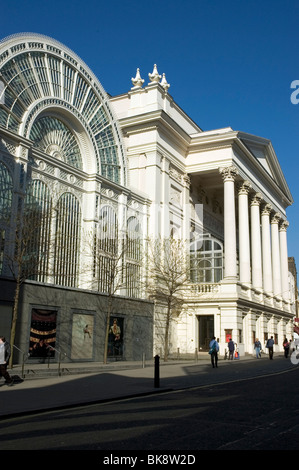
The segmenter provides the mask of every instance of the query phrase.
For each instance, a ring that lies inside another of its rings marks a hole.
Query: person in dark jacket
[[[219,347],[219,343],[217,342],[215,337],[213,337],[210,342],[209,345],[210,351],[209,349],[209,354],[211,354],[211,359],[212,367],[218,367],[218,357]]]
[[[233,360],[234,356],[235,347],[235,343],[231,340],[233,339],[231,337],[228,343],[229,357],[229,359]]]
[[[0,377],[3,376],[6,382],[5,383],[10,386],[13,385],[13,380],[9,374],[7,370],[7,368],[11,352],[10,344],[6,341],[4,336],[0,336]]]
[[[285,358],[288,358],[290,348],[290,344],[288,340],[287,339],[286,337],[283,343],[284,352]]]
[[[273,351],[274,343],[273,336],[271,336],[270,340],[269,338],[266,344],[266,348],[268,348],[269,354],[269,359],[272,360],[273,358]]]

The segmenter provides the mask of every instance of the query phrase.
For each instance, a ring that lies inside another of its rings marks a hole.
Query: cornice
[[[5,128],[1,125],[0,126],[0,134],[5,138],[6,138],[11,141],[16,142],[20,145],[22,145],[27,148],[31,148],[33,144],[32,141],[31,141],[12,131]]]
[[[120,119],[119,122],[124,137],[128,137],[131,135],[135,135],[146,131],[155,130],[167,136],[180,150],[184,157],[187,155],[190,142],[190,135],[181,128],[163,109],[152,111],[152,112]]]
[[[145,123],[151,123],[158,127],[158,126],[162,124],[170,128],[172,132],[177,134],[189,145],[191,141],[190,135],[180,126],[162,109],[157,110],[141,114],[131,116],[118,119],[122,129],[124,129],[126,133],[135,133],[137,128],[137,132],[139,127]]]

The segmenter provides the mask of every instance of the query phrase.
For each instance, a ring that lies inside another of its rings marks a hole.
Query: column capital
[[[222,176],[224,182],[227,181],[235,181],[236,176],[238,175],[238,171],[236,167],[232,165],[231,166],[222,168],[219,168],[219,172]]]
[[[266,215],[270,216],[270,215],[272,211],[272,205],[270,204],[265,204],[265,205],[262,210],[262,215]]]
[[[279,230],[279,231],[286,232],[289,225],[289,222],[287,220],[283,220],[280,225]]]
[[[191,184],[191,180],[188,174],[187,173],[183,175],[182,180],[187,189],[189,189]]]
[[[253,195],[250,202],[252,206],[260,206],[261,202],[262,202],[263,198],[261,193],[257,193]]]
[[[238,194],[241,195],[248,195],[249,193],[250,188],[252,187],[250,182],[246,180],[245,179],[238,187]]]
[[[281,220],[281,214],[277,212],[278,213],[273,214],[273,216],[271,218],[271,224],[279,224]]]

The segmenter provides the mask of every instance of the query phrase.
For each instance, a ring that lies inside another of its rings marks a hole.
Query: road
[[[85,406],[77,408],[43,413],[1,420],[0,435],[0,450],[94,450],[126,452],[131,451],[156,452],[188,452],[204,450],[299,450],[299,444],[299,370],[298,366],[289,367],[289,360],[282,358],[272,361],[251,361],[246,364],[234,364],[230,367],[210,369],[203,386],[105,403]]]

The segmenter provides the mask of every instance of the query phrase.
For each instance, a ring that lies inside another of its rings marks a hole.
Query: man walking
[[[218,367],[218,357],[219,345],[215,337],[213,337],[210,342],[209,347],[210,348],[209,352],[211,355],[211,359],[212,367]]]
[[[271,338],[267,340],[266,347],[268,348],[269,352],[269,359],[272,360],[273,358],[273,349],[274,343],[273,336],[271,336]]]
[[[3,376],[6,382],[5,383],[10,386],[13,385],[13,380],[7,371],[7,367],[8,363],[11,353],[10,344],[6,341],[4,336],[0,336],[0,377]]]
[[[231,337],[228,343],[229,357],[229,359],[233,360],[234,356],[235,345],[233,341],[232,342],[232,338]]]

